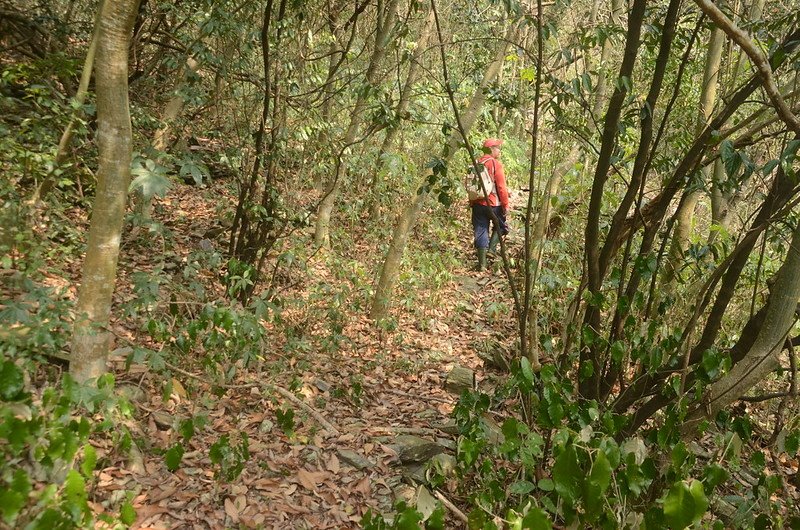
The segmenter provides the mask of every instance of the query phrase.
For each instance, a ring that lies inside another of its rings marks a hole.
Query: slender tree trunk
[[[429,38],[433,28],[433,13],[429,12],[419,36],[415,49],[410,60],[406,80],[400,94],[396,110],[398,122],[388,128],[383,142],[378,153],[376,167],[372,176],[370,197],[371,197],[369,218],[372,222],[377,221],[380,209],[381,172],[385,166],[385,156],[393,147],[401,128],[402,121],[407,113],[410,100],[411,92],[419,76],[422,56],[426,49]]]
[[[187,82],[187,77],[199,69],[200,63],[192,57],[188,57],[185,68],[180,68],[176,75],[173,93],[163,110],[161,118],[161,125],[154,134],[152,145],[157,152],[166,152],[173,126],[183,110],[185,101],[180,92]],[[136,189],[133,195],[133,199],[136,206],[136,210],[141,219],[141,223],[148,223],[151,217],[153,206],[153,194],[144,195],[141,189]],[[136,226],[132,233],[132,238],[137,234],[140,227]]]
[[[414,200],[409,202],[400,214],[392,238],[389,249],[381,266],[381,271],[370,311],[370,318],[377,322],[386,317],[397,280],[402,259],[407,243],[410,230],[412,229],[428,193],[422,184],[418,189]],[[510,42],[514,40],[518,30],[518,25],[512,25],[498,48],[494,59],[487,67],[481,83],[473,95],[467,108],[461,115],[461,121],[465,131],[469,131],[486,101],[485,88],[495,80],[501,68]],[[443,148],[441,157],[446,164],[456,152],[461,137],[456,130],[448,139]]]
[[[618,83],[610,100],[605,119],[600,152],[595,170],[585,232],[585,260],[587,268],[587,286],[593,298],[599,299],[602,285],[603,271],[600,254],[600,218],[604,188],[611,165],[611,156],[616,142],[617,128],[627,91],[624,83]],[[641,28],[644,20],[646,0],[635,0],[629,15],[625,49],[618,77],[631,79],[640,43]],[[581,347],[579,378],[583,378],[580,384],[580,394],[587,398],[596,397],[599,393],[600,364],[596,354],[587,347]],[[600,308],[595,304],[587,307],[584,323],[594,333],[600,333]]]
[[[97,194],[94,202],[81,283],[76,308],[76,318],[73,332],[70,371],[74,378],[81,382],[98,377],[106,371],[106,358],[109,347],[109,336],[106,330],[109,321],[130,173],[132,138],[128,94],[128,45],[139,2],[138,0],[118,0],[104,3],[98,23],[100,27],[98,38],[97,63],[97,106],[99,162]]]
[[[173,93],[165,107],[161,117],[161,125],[154,135],[153,142],[153,147],[159,151],[165,151],[168,145],[173,126],[180,115],[184,107],[185,101],[181,94],[181,90],[188,81],[189,76],[198,71],[200,64],[194,57],[187,58],[185,68],[181,68],[176,74]]]
[[[74,98],[74,107],[69,121],[60,139],[53,168],[58,168],[66,160],[69,147],[73,136],[79,110],[84,104],[88,91],[94,64],[100,25],[98,24],[100,11],[102,11],[104,0],[98,4],[98,13],[95,18],[95,26],[85,60],[78,88]],[[35,204],[41,200],[51,191],[54,184],[54,177],[51,173],[37,188],[33,201]]]
[[[379,71],[379,66],[385,54],[396,18],[396,11],[398,0],[390,0],[384,15],[382,1],[378,5],[378,27],[376,33],[373,50],[365,77],[365,83],[369,86],[376,84]],[[338,166],[338,170],[319,205],[315,227],[314,240],[316,245],[326,247],[330,245],[330,221],[343,180],[347,178],[348,159],[344,158]],[[352,112],[351,119],[343,141],[345,147],[353,145],[356,141],[364,116],[367,103],[368,91],[360,90],[355,106]]]
[[[676,215],[676,221],[669,253],[662,279],[662,291],[670,291],[683,261],[685,253],[689,245],[689,240],[691,233],[695,210],[703,192],[697,191],[690,191]],[[725,34],[721,29],[714,27],[711,32],[706,56],[696,131],[698,136],[707,125],[715,104],[723,47],[725,40]],[[704,182],[712,182],[714,177],[710,167],[706,166],[700,170]]]
[[[599,118],[600,114],[607,103],[608,81],[608,76],[606,70],[610,61],[613,48],[612,38],[608,37],[602,43],[600,60],[597,66],[598,72],[598,77],[595,92],[595,99],[592,111],[595,120]],[[611,0],[611,7],[610,22],[615,26],[619,26],[622,12],[622,0]],[[591,128],[596,129],[594,120]]]

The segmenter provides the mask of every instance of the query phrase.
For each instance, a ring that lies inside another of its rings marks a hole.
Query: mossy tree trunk
[[[76,308],[76,318],[73,332],[70,371],[74,378],[81,382],[99,377],[106,371],[106,358],[109,347],[109,336],[106,328],[109,322],[129,182],[132,151],[132,137],[128,93],[128,46],[139,0],[118,0],[104,3],[98,22],[99,26],[96,75],[99,166],[97,174],[98,182],[93,208],[81,283]]]

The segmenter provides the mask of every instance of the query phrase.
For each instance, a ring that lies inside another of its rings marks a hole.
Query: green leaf
[[[762,174],[765,176],[769,176],[778,165],[780,161],[776,159],[772,159],[765,164],[762,169]]]
[[[403,505],[399,510],[395,523],[395,527],[399,530],[419,530],[419,523],[422,522],[422,515],[412,507],[407,507]]]
[[[542,510],[538,508],[532,508],[522,520],[522,528],[526,530],[550,530],[554,527],[547,514]]]
[[[64,492],[65,497],[68,503],[79,506],[82,510],[87,498],[86,485],[84,479],[76,470],[72,469],[68,473],[65,481]]]
[[[177,443],[165,452],[165,462],[168,469],[173,472],[178,469],[182,460],[184,453],[184,448],[181,443]]]
[[[556,459],[552,472],[553,480],[556,492],[565,500],[571,503],[576,500],[580,492],[583,481],[583,472],[578,463],[577,454],[573,445],[569,444]]]
[[[526,382],[532,385],[534,382],[534,374],[529,360],[525,357],[521,357],[520,362],[520,366],[522,374]]]
[[[17,399],[22,392],[24,385],[24,379],[22,370],[11,361],[5,360],[0,368],[0,397],[6,401],[11,401]]]
[[[532,82],[535,80],[535,69],[532,67],[528,67],[520,70],[520,78],[525,81]]]
[[[445,511],[443,506],[440,503],[433,512],[425,523],[426,530],[441,530],[445,528]]]
[[[554,490],[555,486],[553,480],[546,478],[538,480],[537,487],[543,491],[549,492]]]
[[[122,523],[129,526],[133,524],[136,520],[137,514],[131,503],[127,501],[120,507],[120,519]]]
[[[729,178],[734,178],[740,167],[742,162],[731,141],[729,140],[724,140],[720,146],[720,156],[723,162],[726,173]]]
[[[611,357],[615,364],[619,365],[622,361],[625,351],[625,344],[621,341],[615,341],[611,347],[610,353]]]
[[[512,494],[520,495],[524,495],[531,492],[535,488],[534,484],[529,481],[525,480],[515,481],[510,487],[508,491]]]
[[[682,529],[688,526],[694,518],[694,501],[687,485],[684,481],[680,481],[673,484],[668,493],[664,503],[663,509],[666,520],[670,527],[674,529]]]
[[[713,489],[724,482],[728,479],[729,473],[722,467],[716,463],[712,463],[705,468],[704,473],[704,482],[705,480],[706,491],[710,493]]]
[[[96,451],[93,446],[87,443],[84,447],[83,453],[84,457],[83,461],[80,466],[82,475],[87,478],[90,478],[95,468],[97,460],[97,455]]]
[[[151,197],[156,196],[161,197],[165,196],[171,185],[171,183],[168,178],[157,174],[148,172],[140,175],[134,178],[130,185],[129,191],[133,192],[138,190],[144,197]]]
[[[197,164],[194,160],[188,159],[184,159],[179,172],[181,177],[185,178],[191,176],[197,186],[202,185],[204,178],[208,178],[208,169],[201,164]]]
[[[612,468],[608,459],[601,449],[597,454],[584,489],[584,500],[588,516],[593,519],[602,512],[604,506],[605,492],[610,484],[612,473]]]
[[[20,469],[14,472],[13,478],[9,488],[0,489],[0,510],[2,510],[3,519],[10,524],[14,521],[22,508],[26,505],[31,489],[31,482],[26,472]]]
[[[183,439],[184,443],[188,443],[195,434],[194,419],[192,418],[188,418],[181,421],[179,428],[179,430]]]
[[[800,430],[797,430],[786,436],[784,444],[785,451],[789,456],[793,456],[797,454],[800,449]]]
[[[683,481],[676,482],[671,488],[665,499],[663,509],[666,521],[671,528],[676,529],[682,529],[687,527],[700,520],[709,505],[701,481],[693,480],[690,485]]]

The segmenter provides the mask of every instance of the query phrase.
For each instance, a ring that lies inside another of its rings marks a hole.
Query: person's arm
[[[495,184],[498,198],[501,206],[504,212],[507,212],[509,208],[509,197],[504,173],[504,169],[501,162],[495,160]]]

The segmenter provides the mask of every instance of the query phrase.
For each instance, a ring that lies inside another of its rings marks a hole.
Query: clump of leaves
[[[211,446],[209,454],[211,462],[217,466],[215,473],[215,477],[229,482],[235,480],[241,473],[250,456],[249,449],[249,441],[246,433],[242,432],[238,443],[234,445],[231,444],[229,435],[223,435]]]
[[[360,522],[364,530],[418,530],[421,528],[428,530],[442,530],[445,526],[445,515],[444,508],[439,504],[427,518],[413,507],[401,501],[395,507],[395,512],[389,522],[379,513],[375,513],[369,509]]]

